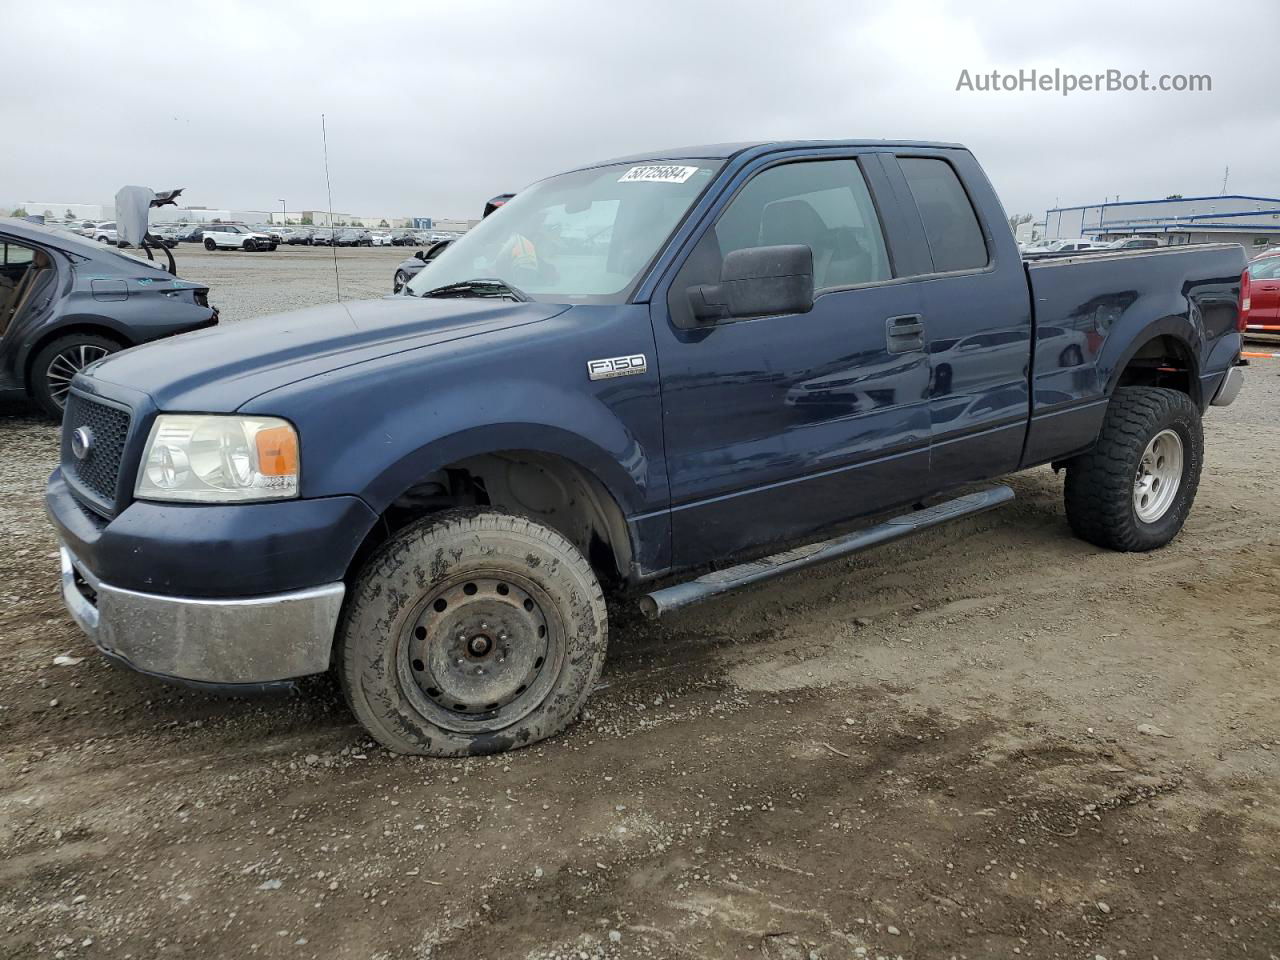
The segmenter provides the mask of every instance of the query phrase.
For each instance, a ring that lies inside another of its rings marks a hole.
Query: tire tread
[[[368,691],[358,681],[365,666],[359,662],[359,632],[352,628],[382,596],[385,584],[422,550],[428,550],[446,534],[503,534],[531,541],[555,552],[560,562],[571,566],[577,577],[588,586],[587,601],[594,610],[598,639],[586,677],[569,708],[544,717],[542,706],[516,725],[531,729],[520,746],[559,733],[581,712],[602,670],[608,631],[608,616],[603,591],[588,562],[571,542],[558,532],[523,516],[489,507],[453,508],[424,518],[399,531],[368,559],[347,596],[335,644],[334,665],[343,694],[358,721],[382,744],[397,752],[449,756],[494,752],[486,742],[470,747],[462,736],[439,736],[428,743],[406,738],[404,729],[389,727],[386,714],[369,701]]]
[[[1149,387],[1120,387],[1113,393],[1095,448],[1072,459],[1068,464],[1064,493],[1067,518],[1074,535],[1103,548],[1126,552],[1150,550],[1165,544],[1178,533],[1195,496],[1203,455],[1199,412],[1186,394],[1172,389]],[[1175,517],[1171,533],[1154,535],[1148,527],[1163,525],[1165,518],[1153,525],[1140,524],[1132,508],[1133,485],[1139,459],[1152,435],[1182,419],[1192,425],[1191,442],[1185,452],[1189,467],[1169,516]]]

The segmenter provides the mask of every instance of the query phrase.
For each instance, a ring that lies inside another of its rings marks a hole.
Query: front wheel
[[[403,270],[397,270],[394,277],[393,292],[398,293],[406,286],[410,278]]]
[[[1181,531],[1194,500],[1203,463],[1203,434],[1199,411],[1186,394],[1166,388],[1126,387],[1117,389],[1109,404],[1096,447],[1068,462],[1064,496],[1068,520],[1075,535],[1096,545],[1119,551],[1148,551],[1166,545]]]
[[[334,657],[340,682],[353,714],[377,741],[399,753],[444,756],[489,754],[532,744],[563,730],[576,718],[600,676],[607,644],[607,613],[599,583],[581,553],[558,532],[522,517],[493,510],[448,510],[402,529],[371,558],[350,592]]]

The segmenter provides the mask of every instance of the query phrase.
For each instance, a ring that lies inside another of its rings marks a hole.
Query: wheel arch
[[[100,336],[119,342],[124,349],[135,345],[135,341],[120,325],[103,318],[85,317],[62,323],[42,332],[40,336],[27,347],[22,359],[23,382],[28,393],[32,390],[32,375],[35,360],[39,353],[52,342],[74,334],[86,334]]]
[[[1196,406],[1203,409],[1199,354],[1192,341],[1192,330],[1185,319],[1180,317],[1166,317],[1149,324],[1131,339],[1110,365],[1106,394],[1110,398],[1120,386],[1155,386],[1176,389],[1188,395]]]
[[[459,506],[489,506],[533,519],[561,533],[580,550],[603,580],[625,580],[634,566],[636,549],[627,519],[639,503],[640,491],[634,479],[601,449],[585,439],[557,429],[530,425],[528,431],[479,430],[451,437],[414,452],[384,472],[366,492],[365,499],[379,516],[351,563],[351,571],[359,569],[365,556],[399,529],[424,515]]]

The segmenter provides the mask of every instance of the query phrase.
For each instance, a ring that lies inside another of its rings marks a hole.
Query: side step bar
[[[999,485],[916,511],[852,533],[706,574],[691,581],[660,589],[642,597],[639,602],[644,615],[655,619],[668,612],[717,595],[833,559],[849,555],[920,532],[953,520],[991,510],[1014,499],[1014,491],[1006,485]]]

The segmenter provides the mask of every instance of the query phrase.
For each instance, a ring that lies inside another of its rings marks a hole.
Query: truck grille
[[[72,392],[68,396],[63,419],[61,451],[61,463],[64,474],[72,481],[73,489],[78,487],[90,494],[95,508],[114,511],[118,478],[131,418],[130,413],[123,409],[93,400]],[[92,437],[89,448],[82,458],[75,455],[73,441],[76,431],[86,427]]]

